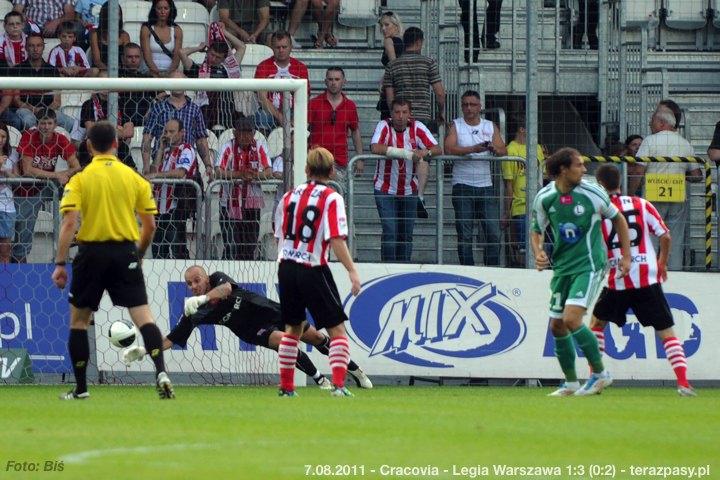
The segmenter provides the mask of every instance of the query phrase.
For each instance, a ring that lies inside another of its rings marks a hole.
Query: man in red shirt
[[[21,176],[37,178],[46,181],[55,180],[63,187],[74,173],[80,170],[75,148],[71,142],[66,136],[56,133],[57,121],[54,110],[42,108],[37,112],[38,127],[23,132],[17,150],[21,158]],[[37,186],[19,186],[14,191],[17,210],[16,225],[17,241],[13,246],[13,261],[17,263],[25,263],[32,246],[33,234],[36,220],[43,201],[51,199],[52,195],[50,188],[41,184]],[[68,170],[55,171],[58,157],[62,157],[68,163]]]
[[[266,59],[259,63],[256,69],[255,78],[260,79],[281,79],[285,78],[300,79],[308,79],[308,70],[305,64],[291,56],[292,50],[291,36],[285,31],[278,31],[272,34],[271,45],[274,53],[272,57]],[[282,101],[283,96],[281,92],[257,92],[262,107],[255,115],[256,126],[261,129],[271,129],[278,125],[283,124]],[[310,92],[310,86],[308,80],[308,95]]]
[[[335,161],[335,174],[341,181],[345,176],[348,164],[347,133],[350,129],[357,156],[362,154],[362,143],[356,105],[353,101],[346,97],[342,90],[346,82],[344,71],[341,67],[334,66],[327,70],[325,79],[326,91],[310,100],[308,109],[309,115],[310,145],[324,147],[333,154]],[[356,164],[356,173],[362,173],[364,166],[362,160]]]

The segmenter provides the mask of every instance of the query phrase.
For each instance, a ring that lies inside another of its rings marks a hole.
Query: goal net
[[[12,113],[4,129],[9,149],[4,168],[9,174],[0,178],[0,197],[6,212],[14,209],[16,232],[2,246],[12,263],[0,263],[0,383],[74,381],[67,346],[69,317],[68,290],[60,291],[52,285],[51,277],[60,221],[58,206],[69,171],[85,166],[90,160],[85,144],[86,128],[100,119],[118,120],[118,157],[151,181],[159,210],[156,235],[143,263],[150,308],[164,336],[180,321],[185,297],[192,295],[183,278],[187,267],[200,264],[209,274],[221,270],[243,286],[277,301],[276,272],[276,248],[272,233],[273,211],[278,196],[295,180],[303,181],[307,143],[306,135],[290,135],[292,126],[306,132],[308,93],[305,80],[199,79],[175,78],[0,78],[0,88],[8,95],[18,95],[23,101],[42,96],[61,100],[50,112],[42,108]],[[274,382],[277,369],[276,353],[245,343],[223,326],[200,326],[192,332],[184,349],[176,345],[165,353],[166,364],[176,383],[239,383],[262,384]],[[120,350],[109,343],[108,330],[113,320],[131,321],[125,309],[113,307],[107,294],[103,299],[90,330],[91,356],[88,380],[103,383],[140,383],[152,379],[152,364],[147,359],[125,367]],[[280,119],[264,111],[257,95],[285,98],[279,105]]]

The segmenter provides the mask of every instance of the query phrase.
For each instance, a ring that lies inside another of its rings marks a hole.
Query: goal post
[[[30,227],[31,243],[26,263],[0,265],[0,361],[3,367],[0,385],[12,382],[11,367],[22,368],[26,361],[15,361],[25,353],[31,363],[35,382],[52,383],[64,378],[72,382],[72,370],[66,347],[69,321],[68,288],[60,292],[51,282],[55,248],[55,233],[60,220],[57,207],[63,191],[54,180],[32,181],[39,203]],[[186,191],[201,192],[205,195],[194,204],[192,216],[181,220],[186,234],[181,241],[189,255],[156,256],[151,247],[143,264],[149,305],[162,334],[166,335],[179,321],[184,298],[191,295],[182,276],[191,265],[200,265],[209,273],[221,270],[247,289],[277,300],[277,266],[272,249],[261,242],[272,243],[272,211],[283,186],[278,179],[261,181],[263,206],[258,208],[259,238],[251,259],[229,258],[220,205],[223,188],[229,196],[243,180],[217,180],[205,172],[204,181],[199,185],[190,179],[151,178],[158,205],[163,185],[172,185],[177,196],[180,183],[190,184]],[[292,135],[292,149],[286,135],[275,135],[275,144],[269,141],[272,134],[290,133],[290,126],[305,132],[308,128],[308,82],[299,79],[73,78],[3,77],[0,81],[0,90],[60,94],[63,102],[58,110],[78,120],[82,102],[94,101],[93,93],[185,91],[192,100],[200,92],[226,92],[231,93],[280,92],[292,97],[292,104],[284,105],[286,124],[265,133],[267,144],[277,146],[273,158],[283,157],[285,166],[292,165],[291,181],[295,184],[305,182],[307,135]],[[277,355],[269,350],[242,342],[225,326],[196,327],[184,349],[174,347],[166,352],[166,362],[175,382],[209,384],[265,384],[274,382],[277,370]],[[114,307],[106,294],[94,318],[95,326],[91,330],[91,355],[89,377],[90,382],[127,383],[147,382],[152,379],[152,364],[147,360],[125,367],[120,350],[110,344],[107,335],[111,322],[118,320],[130,321],[126,309]],[[211,124],[206,127],[216,143],[210,154],[214,163],[223,145],[235,138],[232,126],[227,124],[214,135]],[[137,168],[143,126],[135,124],[133,139],[127,138]],[[20,178],[0,179],[0,187],[12,190],[30,183]],[[16,149],[24,132],[9,128],[9,144]],[[58,129],[79,147],[83,138]],[[57,160],[57,171],[64,169],[63,160]],[[14,202],[23,201],[16,192]],[[70,253],[71,260],[76,251],[73,247]],[[158,217],[158,231],[163,212]],[[237,118],[237,108],[231,116]],[[301,385],[304,376],[298,375]]]
[[[163,91],[167,90],[204,91],[246,91],[263,92],[286,91],[292,93],[294,102],[292,110],[293,128],[302,131],[308,131],[308,105],[309,97],[307,80],[303,79],[200,79],[178,78],[144,78],[139,80],[128,78],[71,78],[63,77],[55,78],[33,77],[0,77],[0,90],[13,89],[48,91],[90,91],[105,90],[113,92],[128,91]],[[302,183],[306,176],[305,172],[306,154],[297,155],[293,156],[293,174],[294,184]],[[307,139],[305,135],[293,135],[293,152],[307,152]]]

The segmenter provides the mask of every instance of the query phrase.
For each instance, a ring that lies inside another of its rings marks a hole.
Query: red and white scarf
[[[225,69],[229,78],[240,78],[240,66],[234,55],[234,51],[230,48],[229,53],[222,65]],[[210,24],[208,35],[208,45],[218,41],[223,41],[228,43],[218,21]],[[206,55],[205,59],[200,66],[198,74],[198,78],[210,78],[211,73],[211,69]],[[208,105],[209,101],[206,91],[198,91],[194,102],[199,106],[203,106]]]
[[[107,106],[107,102],[100,99],[99,95],[93,94],[91,98],[93,106],[93,112],[95,121],[107,120],[107,114],[105,110]],[[118,109],[117,116],[118,125],[122,126],[123,123],[122,118],[122,113]],[[102,105],[105,104],[105,106]]]
[[[21,42],[13,42],[6,35],[2,35],[3,39],[2,45],[4,56],[8,66],[14,66],[21,63],[27,59],[27,53],[25,47],[27,34],[21,33]],[[19,45],[20,58],[16,58],[16,53],[14,45]]]

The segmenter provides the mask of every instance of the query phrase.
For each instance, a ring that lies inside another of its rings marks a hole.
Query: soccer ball
[[[135,341],[137,333],[136,327],[123,321],[116,321],[111,324],[108,335],[108,337],[111,343],[118,348],[122,348],[130,346]]]

